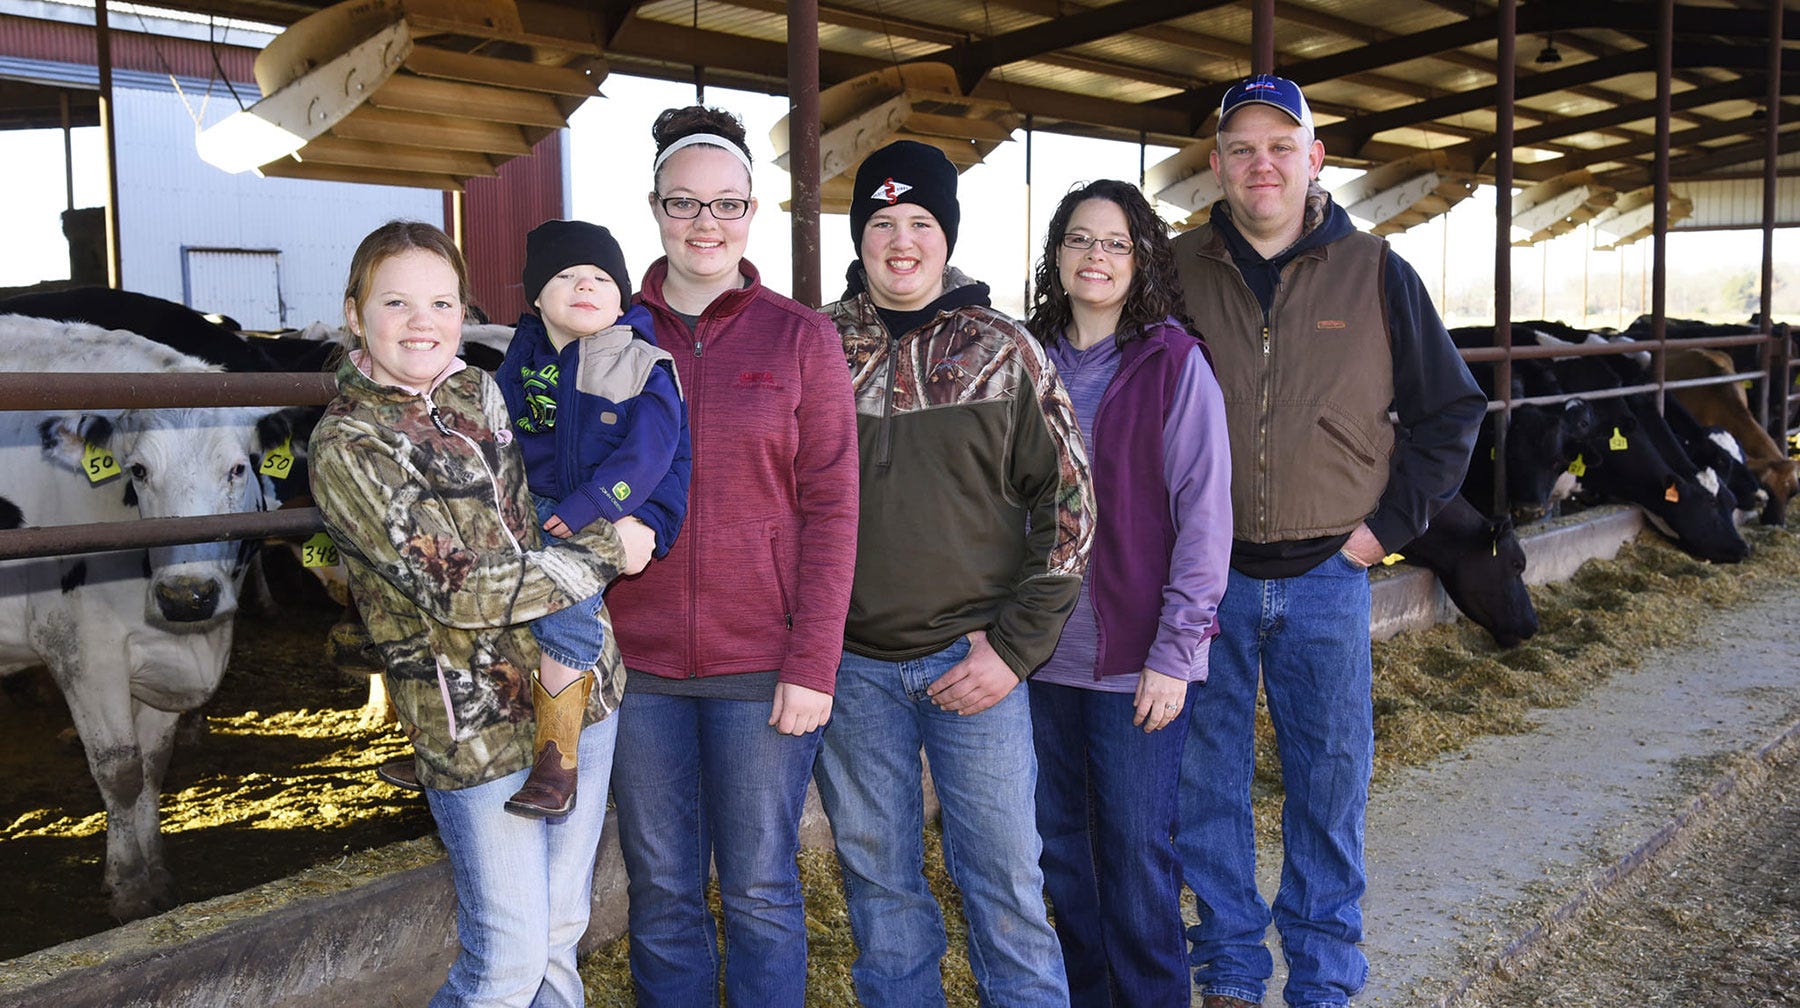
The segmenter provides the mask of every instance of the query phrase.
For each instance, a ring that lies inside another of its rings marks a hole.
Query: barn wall
[[[355,246],[368,231],[393,218],[412,218],[442,225],[441,197],[437,191],[226,174],[199,159],[194,143],[195,126],[181,97],[172,92],[130,89],[117,91],[123,287],[176,301],[182,300],[184,248],[279,250],[284,325],[303,326],[315,320],[341,321],[345,273]],[[198,310],[257,316],[256,296],[248,292],[242,303],[193,305]],[[236,106],[215,96],[204,108],[203,120],[208,126]]]
[[[521,286],[525,235],[544,220],[566,218],[565,180],[567,176],[564,129],[546,136],[534,148],[531,155],[513,159],[499,168],[497,178],[472,178],[466,187],[464,218],[467,231],[464,246],[469,265],[475,303],[496,323],[512,324],[527,305]]]
[[[1763,188],[1761,178],[1675,183],[1670,187],[1674,195],[1692,200],[1694,208],[1692,215],[1676,224],[1675,230],[1692,230],[1762,226]],[[1800,226],[1800,177],[1777,178],[1775,226]]]

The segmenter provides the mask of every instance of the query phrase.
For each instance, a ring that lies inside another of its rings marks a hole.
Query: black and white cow
[[[239,543],[212,543],[0,562],[0,675],[45,664],[65,696],[108,814],[104,883],[113,913],[124,921],[172,904],[172,883],[163,855],[157,806],[178,716],[210,698],[224,673],[247,553]],[[279,413],[268,408],[188,408],[159,410],[0,411],[0,471],[7,474],[0,504],[0,527],[27,527],[255,511],[266,508],[269,488],[257,473],[260,454],[289,437]],[[0,316],[0,367],[26,372],[215,371],[221,370],[132,333],[20,316]],[[95,484],[87,474],[101,453],[109,454],[119,473]]]
[[[1735,502],[1716,474],[1693,463],[1649,394],[1591,399],[1598,423],[1582,449],[1583,490],[1599,498],[1638,505],[1650,524],[1691,555],[1714,562],[1735,563],[1747,557],[1750,548],[1739,533],[1732,518]],[[1580,356],[1559,359],[1553,369],[1558,386],[1574,393],[1613,389],[1640,382],[1620,375],[1627,362],[1602,357]],[[1548,323],[1521,323],[1514,326],[1514,336],[1549,346],[1581,341],[1579,332]]]
[[[1433,516],[1427,530],[1400,551],[1407,561],[1432,570],[1458,609],[1488,632],[1501,647],[1512,647],[1535,634],[1540,624],[1523,579],[1527,560],[1510,518],[1489,518],[1459,494]]]
[[[1516,522],[1527,523],[1545,518],[1554,503],[1568,495],[1572,482],[1566,471],[1594,431],[1597,421],[1593,408],[1583,399],[1573,398],[1556,405],[1525,404],[1512,408],[1506,438],[1506,493],[1503,506]],[[1462,493],[1485,514],[1496,509],[1493,464],[1500,413],[1488,413],[1479,431]],[[1542,360],[1514,360],[1510,385],[1513,400],[1544,393],[1550,363]],[[1467,348],[1492,346],[1493,329],[1485,326],[1451,330],[1457,346]],[[1490,399],[1494,399],[1494,365],[1479,361],[1470,365],[1471,372]]]

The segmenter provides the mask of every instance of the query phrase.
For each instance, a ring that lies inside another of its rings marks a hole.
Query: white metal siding
[[[1761,179],[1732,179],[1716,181],[1674,183],[1671,187],[1673,194],[1693,200],[1693,214],[1675,225],[1676,230],[1698,230],[1739,227],[1761,227],[1763,207],[1763,188]],[[1777,226],[1800,226],[1800,177],[1777,178],[1775,222]]]
[[[277,329],[287,324],[281,293],[280,252],[275,250],[183,248],[184,303],[204,313],[216,312],[229,315],[244,328],[262,330]]]
[[[353,249],[367,232],[393,218],[408,218],[443,224],[442,195],[437,191],[226,174],[199,159],[194,147],[195,126],[181,98],[172,91],[117,90],[123,284],[128,289],[182,302],[184,247],[279,250],[287,325],[302,326],[316,320],[341,323],[344,280]],[[236,106],[216,85],[210,100],[190,90],[188,100],[209,126]],[[263,311],[254,300],[233,300],[200,308],[231,314],[247,325]]]

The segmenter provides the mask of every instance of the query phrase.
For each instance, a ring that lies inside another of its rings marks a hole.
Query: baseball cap
[[[1288,79],[1271,74],[1259,74],[1240,81],[1228,89],[1221,101],[1218,123],[1222,129],[1232,113],[1245,105],[1260,104],[1276,108],[1293,118],[1297,124],[1308,130],[1315,129],[1312,113],[1298,85]]]

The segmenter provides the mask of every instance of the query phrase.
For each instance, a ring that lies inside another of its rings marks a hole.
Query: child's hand
[[[628,516],[613,524],[625,552],[623,574],[632,575],[641,572],[651,559],[655,544],[655,532],[640,520]]]
[[[561,518],[553,514],[543,523],[542,529],[559,538],[567,538],[571,535],[571,531]]]

